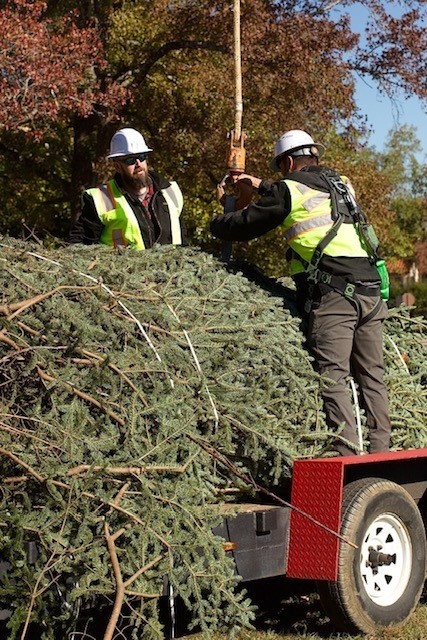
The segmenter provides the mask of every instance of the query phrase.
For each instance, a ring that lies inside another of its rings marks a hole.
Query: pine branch
[[[106,414],[116,422],[122,426],[125,426],[125,421],[112,411],[108,409],[105,405],[97,400],[93,397],[86,393],[81,391],[71,384],[57,379],[43,371],[38,365],[36,368],[37,372],[41,379],[48,382],[52,382],[56,384],[60,384],[70,390],[74,394],[80,398],[92,404]]]
[[[170,466],[164,465],[156,466],[134,467],[112,467],[94,466],[82,464],[66,472],[68,477],[79,475],[85,472],[97,472],[101,471],[107,474],[116,475],[140,475],[148,473],[157,473],[161,472],[181,474],[185,473],[188,467],[194,459],[194,457],[184,465],[180,466]]]
[[[0,314],[5,315],[9,321],[25,310],[36,305],[61,291],[85,291],[95,288],[93,287],[76,287],[63,285],[65,286],[60,286],[48,292],[37,295],[23,301],[6,305],[0,305]]]
[[[288,505],[287,486],[295,459],[330,455],[330,442],[337,437],[327,427],[320,400],[323,380],[314,372],[292,304],[279,288],[265,287],[265,281],[229,272],[210,255],[192,248],[156,247],[149,251],[117,254],[102,246],[30,251],[27,245],[9,239],[2,243],[2,295],[0,341],[0,474],[9,508],[1,514],[1,557],[25,557],[23,540],[37,537],[46,559],[55,548],[62,560],[54,567],[58,589],[70,573],[77,578],[69,599],[92,603],[100,597],[117,599],[117,587],[103,524],[108,521],[110,541],[117,551],[124,590],[123,600],[131,614],[132,634],[141,635],[140,625],[147,625],[154,634],[160,628],[153,600],[162,590],[165,563],[159,561],[146,571],[148,564],[169,555],[168,574],[176,592],[193,605],[194,622],[209,634],[225,623],[232,630],[246,627],[251,615],[246,602],[234,588],[239,579],[212,530],[218,522],[220,500],[239,502],[267,491],[268,502]],[[427,323],[401,307],[386,320],[384,350],[393,429],[392,448],[427,446]],[[50,580],[34,585],[43,568],[38,560],[35,567],[21,566],[15,570],[13,589],[1,597],[5,607],[14,610],[16,628],[24,625],[30,593],[34,594],[31,618],[46,625],[46,635],[63,637],[66,623],[54,608],[53,590],[43,590]],[[123,622],[119,613],[117,632],[122,633]],[[366,417],[361,413],[362,426],[367,436]],[[143,599],[135,607],[132,597]],[[211,456],[199,444],[208,446]],[[16,605],[25,602],[22,612]]]
[[[267,489],[258,483],[248,474],[242,473],[238,469],[226,456],[222,455],[210,445],[196,437],[190,436],[188,437],[198,444],[198,445],[234,475],[243,481],[248,485],[253,487],[259,493],[263,493],[279,504],[295,511],[311,522],[352,547],[358,550],[358,546],[343,536],[328,527],[308,514],[289,502],[281,498],[273,492]]]

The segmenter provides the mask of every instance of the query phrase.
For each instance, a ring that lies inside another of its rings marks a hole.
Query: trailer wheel
[[[318,589],[325,612],[338,630],[353,633],[371,633],[380,627],[400,624],[406,620],[417,605],[425,581],[426,559],[426,537],[422,518],[414,500],[402,487],[390,481],[373,478],[365,478],[349,484],[344,489],[341,535],[357,545],[357,550],[342,540],[340,544],[338,563],[338,578],[336,582],[318,582]]]

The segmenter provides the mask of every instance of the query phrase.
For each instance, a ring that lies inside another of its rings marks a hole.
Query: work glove
[[[236,182],[234,184],[234,192],[236,199],[236,210],[240,210],[244,208],[249,205],[253,198],[255,193],[252,183],[251,178],[241,178]]]
[[[252,177],[245,174],[237,174],[235,175],[227,174],[217,186],[217,193],[219,202],[224,206],[227,192],[231,193],[235,199],[235,205],[234,210],[240,210],[249,205],[256,193],[256,189],[253,185]]]

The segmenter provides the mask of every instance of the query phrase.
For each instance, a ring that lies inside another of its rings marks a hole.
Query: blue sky
[[[417,136],[421,143],[423,149],[421,155],[424,159],[427,154],[427,107],[422,105],[417,98],[406,99],[402,98],[393,105],[388,97],[379,94],[374,85],[373,87],[358,79],[356,93],[356,101],[358,106],[367,117],[369,124],[372,128],[372,132],[369,138],[369,146],[375,147],[377,151],[382,151],[390,130],[405,124],[410,126],[415,127]]]
[[[427,105],[423,105],[417,98],[406,99],[402,96],[392,103],[388,97],[380,94],[372,81],[356,78],[356,102],[361,111],[367,116],[372,132],[369,139],[369,146],[375,147],[377,151],[383,151],[388,134],[392,129],[406,124],[415,127],[417,136],[422,145],[422,151],[419,155],[421,160],[425,160],[427,155]],[[345,12],[350,14],[353,31],[363,34],[366,23],[367,13],[363,6],[356,2],[351,7],[342,9],[340,3],[337,7],[337,13]],[[397,16],[402,13],[402,8],[391,0],[388,4],[388,11]]]

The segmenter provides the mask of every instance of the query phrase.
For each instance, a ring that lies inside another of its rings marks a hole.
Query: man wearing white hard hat
[[[71,231],[69,239],[70,243],[82,243],[87,244],[102,243],[118,249],[128,247],[140,250],[149,248],[156,244],[187,244],[185,227],[182,219],[183,197],[177,182],[171,182],[156,172],[148,169],[147,162],[148,154],[153,150],[147,145],[143,135],[133,128],[123,128],[116,132],[111,139],[108,157],[114,163],[115,177],[106,183],[85,191],[83,195],[83,205],[81,214]]]
[[[388,282],[384,264],[378,254],[378,240],[357,203],[350,181],[333,170],[318,163],[326,149],[303,130],[295,129],[286,132],[276,142],[270,168],[282,174],[282,178],[270,183],[245,173],[233,177],[239,192],[239,203],[246,194],[246,207],[216,216],[211,223],[211,231],[215,237],[228,241],[248,241],[279,227],[288,245],[287,258],[291,275],[295,283],[299,308],[306,323],[307,343],[319,371],[334,382],[322,392],[327,425],[338,433],[335,449],[341,456],[361,452],[362,439],[357,427],[347,383],[350,374],[356,379],[367,420],[370,453],[388,451],[391,428],[384,374],[382,327],[387,314]]]

